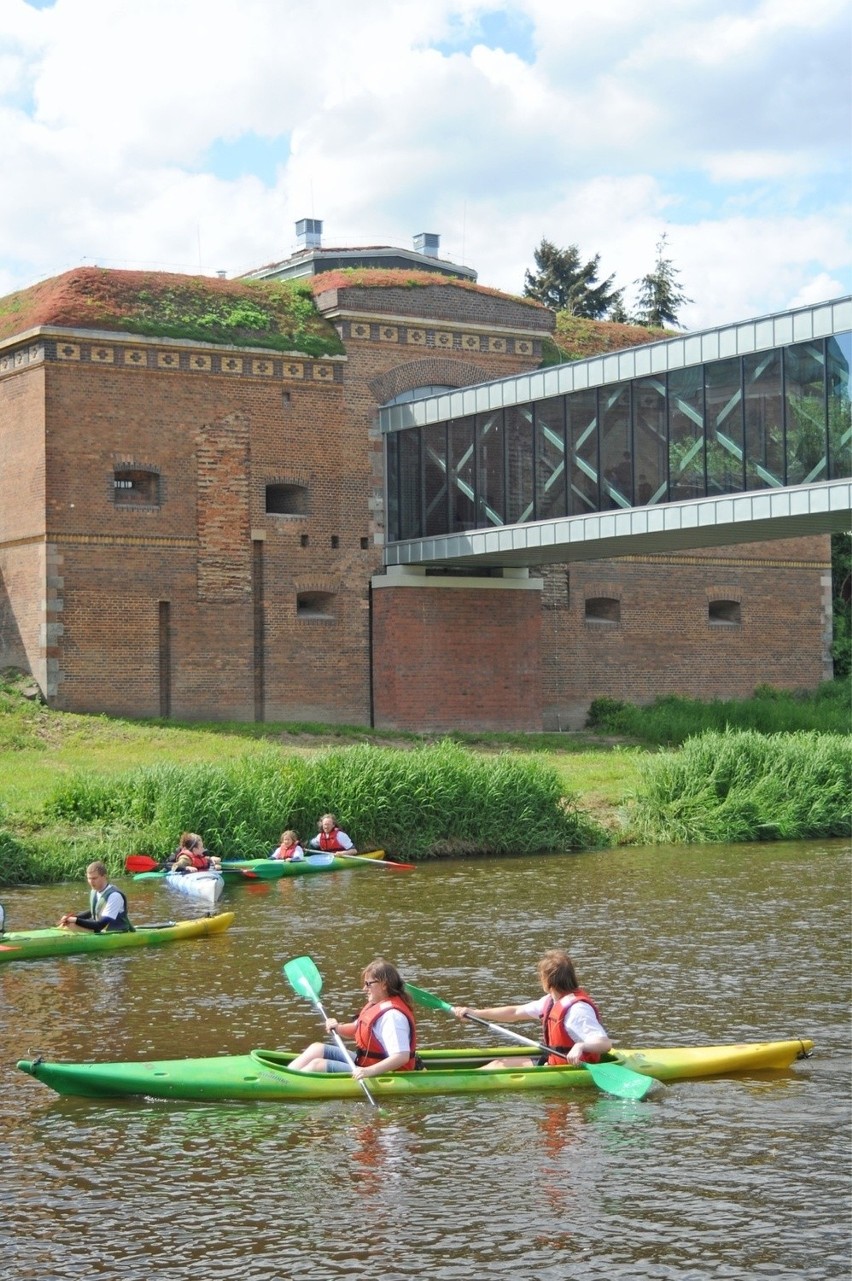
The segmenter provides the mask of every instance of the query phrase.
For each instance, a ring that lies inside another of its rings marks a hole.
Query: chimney
[[[317,248],[321,247],[323,220],[309,219],[303,219],[296,222],[296,233],[300,248]]]
[[[440,236],[433,233],[419,233],[414,237],[413,246],[415,251],[424,255],[437,258],[439,254]]]

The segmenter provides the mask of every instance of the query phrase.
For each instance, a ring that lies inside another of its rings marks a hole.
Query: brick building
[[[0,342],[0,665],[30,670],[51,706],[66,710],[194,720],[309,720],[420,729],[538,729],[580,724],[590,698],[603,693],[640,702],[665,691],[702,696],[748,695],[758,683],[811,688],[826,676],[830,588],[828,539],[817,538],[650,558],[630,558],[487,577],[393,575],[384,571],[385,485],[378,407],[422,388],[467,386],[538,367],[554,318],[539,306],[447,276],[409,282],[388,272],[314,275],[309,286],[328,341],[299,350],[169,335],[169,326],[141,319],[151,287],[183,282],[217,301],[248,287],[233,282],[154,276],[81,269],[13,298]],[[749,602],[740,628],[707,630],[706,614],[692,605],[720,595]],[[624,607],[617,630],[585,615],[582,600],[613,596],[616,588]],[[133,299],[118,318],[92,303],[101,288],[126,286]]]

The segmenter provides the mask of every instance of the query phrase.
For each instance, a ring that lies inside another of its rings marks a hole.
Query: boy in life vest
[[[455,1006],[453,1011],[460,1020],[469,1014],[483,1019],[506,1023],[537,1018],[541,1023],[541,1039],[544,1045],[561,1050],[560,1054],[551,1053],[536,1059],[496,1059],[485,1065],[486,1069],[510,1066],[526,1067],[546,1064],[553,1066],[597,1061],[611,1049],[612,1044],[600,1021],[597,1007],[585,990],[580,987],[573,963],[566,951],[555,948],[545,953],[538,965],[538,973],[545,996],[519,1005],[482,1008]]]
[[[326,1020],[326,1030],[354,1040],[356,1048],[354,1056],[356,1066],[352,1075],[358,1080],[390,1072],[413,1070],[416,1065],[416,1030],[411,999],[406,992],[403,980],[395,966],[381,958],[376,958],[363,970],[362,981],[367,1001],[355,1020],[340,1024],[334,1017]],[[315,1041],[289,1064],[291,1070],[314,1072],[351,1072],[345,1056],[338,1046]]]
[[[103,862],[95,861],[88,865],[86,874],[90,889],[90,910],[79,913],[64,913],[57,925],[64,927],[73,925],[98,933],[106,931],[115,932],[133,932],[127,913],[127,901],[125,895],[109,882],[107,868]]]

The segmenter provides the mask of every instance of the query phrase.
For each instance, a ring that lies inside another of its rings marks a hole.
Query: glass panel
[[[830,477],[841,478],[852,476],[852,425],[850,411],[850,365],[852,361],[852,334],[846,333],[827,339],[828,415],[829,449],[830,453]]]
[[[743,357],[743,382],[745,401],[745,419],[746,489],[750,490],[783,485],[785,480],[783,426],[783,406],[780,352],[776,350]]]
[[[743,405],[740,358],[733,358],[705,365],[705,409],[707,428],[707,493],[712,494],[743,491],[744,485],[743,456]]]
[[[447,422],[442,422],[423,427],[424,466],[424,523],[426,536],[442,534],[449,532],[448,473],[447,460]]]
[[[536,477],[536,518],[541,519],[567,515],[566,496],[565,434],[565,399],[560,396],[537,403],[534,407],[535,415]]]
[[[506,514],[508,523],[524,522],[534,519],[533,498],[533,439],[532,406],[524,405],[505,409],[506,460],[507,474]]]
[[[478,496],[477,517],[478,527],[506,524],[505,511],[505,495],[503,410],[501,409],[476,416],[477,466]]]
[[[595,390],[585,390],[566,397],[567,413],[567,432],[569,463],[569,515],[585,514],[599,510],[598,466],[597,396]]]
[[[391,433],[385,436],[385,466],[387,497],[387,536],[389,542],[399,541],[399,499],[398,495],[399,477],[399,433]]]
[[[637,505],[664,502],[667,496],[667,484],[666,388],[663,379],[650,377],[635,382],[633,388],[633,445],[636,477],[635,490],[635,501]]]
[[[669,442],[669,494],[672,502],[705,495],[704,462],[704,411],[703,366],[695,366],[668,373]]]
[[[414,428],[396,433],[399,439],[399,539],[416,538],[422,536],[421,501],[421,475],[420,428]]]
[[[633,474],[632,447],[630,435],[630,384],[602,387],[599,393],[602,485],[602,508],[630,507],[633,500]]]
[[[823,340],[787,346],[783,352],[785,379],[787,459],[787,483],[793,485],[826,478],[827,474],[826,435],[825,364]]]
[[[456,531],[476,528],[475,494],[474,418],[462,418],[449,423],[449,438],[451,529]]]

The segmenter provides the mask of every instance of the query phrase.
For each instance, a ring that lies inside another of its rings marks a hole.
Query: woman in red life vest
[[[488,1020],[506,1023],[536,1018],[541,1021],[541,1040],[545,1045],[562,1050],[567,1056],[552,1054],[543,1059],[493,1059],[486,1067],[532,1066],[544,1062],[550,1065],[599,1061],[600,1057],[611,1049],[612,1044],[600,1021],[597,1007],[589,995],[580,987],[573,963],[566,951],[554,949],[545,953],[538,965],[538,973],[545,996],[523,1004],[483,1008],[460,1006],[453,1007],[457,1017],[463,1020],[465,1013]]]
[[[338,827],[336,818],[333,813],[326,813],[319,820],[319,829],[317,835],[310,840],[310,847],[324,851],[356,854],[357,852],[349,835]]]
[[[357,1018],[347,1023],[340,1023],[332,1017],[326,1021],[326,1031],[334,1031],[356,1043],[354,1078],[361,1079],[394,1071],[413,1070],[415,1066],[416,1032],[412,1002],[406,991],[402,978],[395,966],[381,958],[376,958],[363,970],[362,981],[367,1001]],[[350,1067],[338,1046],[315,1041],[289,1064],[291,1070],[318,1072],[350,1072]]]

